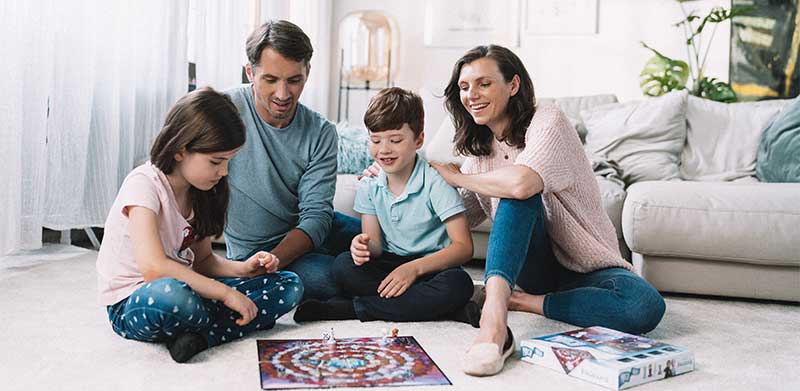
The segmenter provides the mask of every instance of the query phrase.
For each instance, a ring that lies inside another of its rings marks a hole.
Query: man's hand
[[[370,253],[368,245],[370,239],[368,235],[364,233],[357,235],[352,239],[350,250],[353,260],[356,265],[360,266],[370,261]]]
[[[447,164],[442,163],[428,162],[443,178],[448,184],[454,187],[462,187],[458,184],[458,180],[462,174],[459,167],[455,164],[451,163]]]
[[[223,300],[224,305],[234,311],[240,314],[242,318],[236,319],[235,323],[240,326],[243,326],[249,323],[257,314],[258,309],[254,302],[246,296],[231,287],[227,292]]]
[[[266,273],[274,273],[277,271],[279,263],[279,259],[273,254],[261,250],[252,256],[243,263],[243,277],[254,277]]]
[[[378,293],[381,298],[388,298],[397,297],[403,294],[416,280],[418,276],[418,272],[415,266],[412,262],[408,262],[397,267],[381,282],[378,288]]]

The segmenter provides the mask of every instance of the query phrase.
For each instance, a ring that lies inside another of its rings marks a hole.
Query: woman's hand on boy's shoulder
[[[364,177],[372,178],[377,177],[380,173],[381,169],[380,165],[376,162],[373,162],[370,166],[363,170],[362,175],[356,179],[360,180]]]
[[[447,163],[429,162],[430,166],[435,169],[450,186],[456,187],[460,187],[458,179],[462,174],[458,165],[451,163]]]
[[[259,251],[244,262],[244,277],[253,277],[267,273],[274,273],[278,271],[279,260],[277,256],[268,252],[263,251]]]

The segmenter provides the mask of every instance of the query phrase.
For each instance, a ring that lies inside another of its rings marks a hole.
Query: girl
[[[100,302],[106,307],[113,330],[122,337],[142,341],[165,341],[171,356],[176,362],[184,362],[207,348],[239,338],[250,332],[273,327],[277,318],[296,306],[303,293],[303,288],[297,276],[290,272],[276,272],[279,260],[270,253],[260,251],[242,263],[224,259],[212,253],[211,238],[221,233],[225,222],[229,188],[226,179],[228,163],[245,141],[244,127],[235,107],[228,97],[207,87],[187,94],[172,107],[150,151],[150,161],[134,169],[125,179],[105,223],[105,233],[97,261]]]

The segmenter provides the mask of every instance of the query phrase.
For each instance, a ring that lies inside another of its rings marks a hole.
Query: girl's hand
[[[258,309],[253,301],[243,294],[232,288],[229,288],[223,300],[224,305],[234,311],[240,314],[241,318],[235,320],[235,323],[240,326],[244,326],[257,316]]]
[[[416,268],[410,261],[397,267],[381,282],[378,288],[378,293],[381,298],[389,298],[401,296],[415,281],[418,275]]]
[[[448,184],[454,187],[460,187],[458,183],[459,178],[462,174],[459,167],[455,164],[451,163],[447,164],[431,162],[429,163],[443,178]]]
[[[364,233],[357,235],[352,240],[350,249],[351,255],[355,264],[359,266],[363,265],[364,263],[369,262],[370,258],[370,254],[368,244],[370,239],[368,235]]]
[[[254,277],[266,273],[274,273],[277,271],[279,263],[279,259],[273,254],[264,251],[260,251],[252,256],[244,262],[244,277]]]
[[[376,177],[378,176],[381,170],[380,166],[377,162],[373,162],[370,166],[363,170],[362,175],[357,178],[359,180],[364,177],[370,177],[368,178]]]

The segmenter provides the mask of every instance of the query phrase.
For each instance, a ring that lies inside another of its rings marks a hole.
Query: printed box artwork
[[[283,389],[349,387],[451,385],[449,380],[412,336],[386,336],[382,338],[349,338],[337,339],[326,335],[321,339],[293,340],[257,340],[262,389]]]
[[[611,389],[619,390],[685,373],[694,370],[694,357],[693,353],[679,347],[602,327],[590,327],[521,341],[521,360],[544,366]]]

